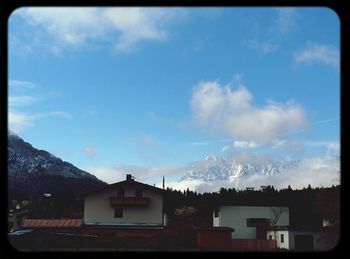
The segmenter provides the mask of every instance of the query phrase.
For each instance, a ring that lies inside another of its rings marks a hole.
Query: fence
[[[235,251],[271,251],[276,250],[276,240],[264,240],[244,239],[232,239],[232,250]]]

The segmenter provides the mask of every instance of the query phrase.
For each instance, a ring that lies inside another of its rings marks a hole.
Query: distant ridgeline
[[[79,197],[80,193],[107,185],[106,183],[87,173],[45,151],[36,149],[11,132],[8,137],[8,200],[10,205],[15,200],[19,201],[30,200],[28,209],[33,211],[34,217],[51,217],[61,215],[64,209],[82,210],[83,201]],[[188,190],[183,192],[170,189],[166,189],[164,200],[164,209],[170,221],[175,217],[175,209],[186,206],[195,208],[195,212],[191,217],[194,224],[203,225],[212,225],[212,211],[222,205],[273,206],[288,206],[290,213],[290,225],[318,226],[322,224],[322,220],[325,216],[337,224],[339,223],[340,199],[340,185],[327,188],[313,188],[309,186],[301,190],[294,190],[290,188],[277,190],[272,186],[264,186],[263,190],[255,191],[251,189],[240,190],[221,188],[219,192],[207,193],[199,193]],[[51,194],[43,198],[44,194]]]
[[[38,150],[13,133],[9,133],[8,138],[8,199],[34,199],[46,193],[55,194],[75,195],[91,189],[106,185],[107,184],[98,179],[93,175],[81,170],[69,163],[65,162],[44,150]]]

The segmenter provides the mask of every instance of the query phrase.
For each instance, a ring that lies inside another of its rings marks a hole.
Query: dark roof
[[[289,230],[289,226],[270,226],[266,229],[269,230],[274,230],[278,231],[279,230]]]
[[[196,230],[205,231],[225,231],[234,232],[234,228],[228,227],[215,227],[207,226],[209,227],[202,226],[198,226],[200,227],[195,227]]]
[[[42,219],[25,219],[24,224],[23,222],[23,227],[36,228],[52,228],[71,227],[80,227],[82,223],[82,219],[54,219],[50,220]]]
[[[121,186],[136,186],[156,192],[158,192],[162,194],[166,190],[156,187],[146,184],[133,180],[125,180],[120,182],[119,182],[105,186],[101,188],[96,189],[86,192],[80,194],[81,196],[85,196],[96,193],[108,190]]]

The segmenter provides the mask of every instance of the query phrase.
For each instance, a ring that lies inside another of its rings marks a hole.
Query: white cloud
[[[28,81],[14,80],[9,80],[9,86],[17,88],[21,88],[32,89],[37,87],[37,85],[33,83]]]
[[[61,118],[67,120],[72,120],[72,116],[70,113],[63,111],[52,111],[32,113],[24,112],[22,111],[23,107],[32,106],[36,104],[39,100],[43,100],[44,98],[30,95],[32,91],[39,86],[29,81],[10,80],[8,85],[16,90],[22,89],[21,90],[25,91],[27,95],[13,95],[8,97],[9,110],[8,113],[8,124],[9,129],[18,134],[24,130],[35,125],[35,122],[41,119],[50,117],[54,117]]]
[[[8,113],[8,128],[17,134],[30,127],[34,126],[36,121],[44,118],[51,117],[57,117],[68,120],[71,120],[72,117],[69,113],[61,111],[48,112],[42,113],[37,113],[31,114],[25,113],[11,109],[10,109]]]
[[[33,26],[39,26],[45,30],[48,34],[56,39],[60,44],[64,43],[70,45],[82,44],[87,38],[100,36],[104,33],[105,27],[98,25],[104,22],[104,20],[99,20],[99,16],[101,15],[101,10],[97,8],[77,8],[55,7],[31,7],[29,8],[22,8],[15,12],[23,17],[27,23]]]
[[[120,172],[117,168],[111,167],[106,167],[100,166],[102,167],[95,167],[82,169],[96,176],[97,178],[110,184],[121,181],[125,179],[125,173],[121,171]]]
[[[253,97],[246,87],[240,85],[237,90],[232,90],[230,86],[222,86],[216,82],[200,82],[193,90],[192,97],[190,103],[194,121],[204,128],[211,128],[225,133],[241,142],[237,142],[238,145],[248,143],[252,146],[272,145],[279,141],[281,137],[294,131],[304,130],[308,128],[308,122],[304,113],[301,107],[295,103],[290,101],[285,104],[281,104],[269,102],[265,107],[259,108],[253,106],[252,101]]]
[[[96,155],[96,152],[95,148],[91,147],[93,146],[87,145],[83,148],[83,152],[86,157],[90,160],[94,160]]]
[[[334,150],[339,151],[340,149],[340,144],[337,142],[330,142],[329,144],[328,142],[327,148],[331,150]]]
[[[279,46],[277,43],[265,41],[254,39],[256,40],[252,40],[248,41],[248,47],[249,47],[256,50],[261,54],[264,55],[269,54],[276,51],[279,47]]]
[[[300,188],[307,187],[308,183],[312,186],[330,186],[333,184],[340,184],[339,180],[339,167],[340,163],[335,156],[320,156],[316,157],[308,158],[303,160],[295,166],[283,172],[275,177],[271,177],[270,181],[273,185],[281,188],[286,187],[290,184],[294,188]]]
[[[72,120],[72,115],[70,113],[63,111],[55,111],[51,112],[47,113],[48,114],[43,116],[49,116],[56,117],[68,120]]]
[[[313,123],[315,124],[322,124],[331,122],[336,121],[340,120],[339,119],[339,117],[335,117],[337,118],[333,118],[322,120],[320,120]]]
[[[19,112],[9,111],[8,116],[8,126],[10,130],[17,134],[18,134],[24,130],[25,129],[30,127],[34,125],[33,118],[29,116],[26,114]]]
[[[296,26],[297,10],[296,8],[286,7],[282,8],[278,8],[277,11],[277,15],[274,22],[276,27],[276,28],[280,34],[283,34],[289,32]]]
[[[173,188],[171,189],[183,191],[188,189],[194,191],[199,189],[200,188],[204,189],[202,186],[206,184],[202,181],[200,180],[189,180],[185,181],[166,181],[165,186],[167,188]],[[157,184],[156,182],[156,187],[162,188],[162,182],[158,182]]]
[[[34,104],[39,98],[31,96],[9,96],[8,100],[10,108],[11,107],[15,107],[28,106]]]
[[[305,143],[307,146],[316,147],[323,147],[326,149],[326,153],[329,155],[339,155],[340,153],[340,144],[339,142],[331,141],[308,141]]]
[[[268,25],[264,26],[258,26],[258,30],[255,34],[255,38],[247,41],[247,46],[252,49],[256,50],[259,54],[266,55],[272,53],[279,49],[279,47],[281,44],[282,37],[286,36],[287,34],[292,32],[295,27],[296,29],[298,13],[296,8],[283,7],[281,8],[277,8],[275,13]]]
[[[117,49],[123,51],[130,51],[138,42],[146,40],[159,41],[167,39],[169,22],[177,19],[185,14],[184,10],[177,8],[151,8],[123,7],[109,8],[53,7],[32,7],[28,8],[22,8],[15,12],[25,19],[29,25],[41,27],[48,35],[54,39],[56,43],[54,47],[55,52],[59,52],[59,48],[65,46],[79,46],[91,40],[100,41],[114,42]]]
[[[113,183],[119,181],[124,180],[126,174],[132,174],[138,182],[139,181],[144,182],[151,179],[155,177],[174,175],[184,173],[189,168],[184,166],[164,167],[159,167],[147,168],[138,166],[122,165],[114,165],[110,167],[96,167],[83,169],[93,174],[100,179],[109,183]]]
[[[151,8],[112,8],[105,10],[104,15],[112,25],[114,30],[118,30],[121,34],[116,44],[117,49],[122,50],[128,50],[136,43],[143,40],[152,40],[161,41],[167,39],[168,33],[165,26],[168,22],[176,17],[175,13],[171,9]]]
[[[233,147],[234,145],[234,147],[243,148],[253,148],[258,146],[257,144],[253,142],[243,141],[234,141]]]
[[[303,63],[311,65],[314,64],[323,64],[335,67],[338,67],[340,62],[339,51],[336,47],[330,45],[320,44],[316,43],[318,44],[313,44],[309,47],[308,47],[303,50],[299,51],[294,54],[294,59],[297,64],[303,64]]]

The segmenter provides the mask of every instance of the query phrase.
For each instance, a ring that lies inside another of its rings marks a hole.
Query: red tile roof
[[[35,219],[25,219],[24,224],[23,222],[23,227],[36,228],[50,228],[69,227],[80,227],[82,223],[82,219],[55,219],[51,220]]]

